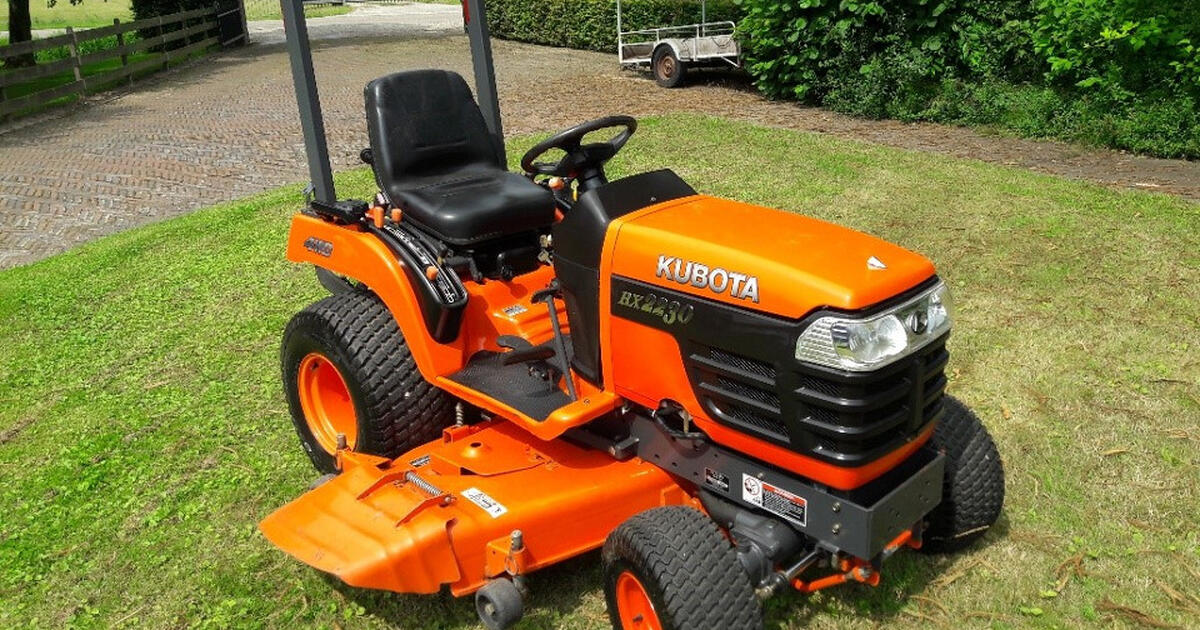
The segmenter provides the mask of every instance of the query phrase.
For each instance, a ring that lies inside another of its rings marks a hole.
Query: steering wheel
[[[602,177],[601,167],[622,148],[637,129],[637,121],[632,116],[616,115],[601,118],[580,124],[560,132],[532,147],[521,159],[521,169],[532,175],[543,175],[589,179],[598,175]],[[587,134],[609,128],[622,128],[624,129],[608,141],[582,144],[582,140]],[[556,162],[537,162],[536,160],[552,149],[562,150],[566,155]]]

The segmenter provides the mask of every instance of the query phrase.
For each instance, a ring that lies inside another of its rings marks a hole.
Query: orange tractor
[[[484,626],[505,629],[520,619],[531,571],[600,548],[605,592],[614,628],[733,629],[761,627],[762,600],[788,587],[808,592],[846,583],[878,584],[883,562],[900,549],[953,550],[978,539],[998,518],[1004,497],[1003,471],[995,445],[974,413],[944,393],[952,312],[947,288],[927,259],[882,240],[810,218],[700,194],[669,169],[608,181],[604,168],[638,129],[635,119],[616,115],[576,126],[537,144],[520,161],[524,176],[506,170],[502,142],[460,75],[424,69],[376,78],[365,89],[370,148],[363,151],[381,190],[371,202],[314,199],[292,222],[287,258],[313,264],[332,295],[299,312],[285,328],[281,369],[295,427],[321,477],[308,492],[264,519],[260,529],[281,550],[354,586],[410,593],[473,594]]]

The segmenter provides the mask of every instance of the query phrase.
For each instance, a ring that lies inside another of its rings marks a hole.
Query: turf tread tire
[[[946,454],[946,470],[943,485],[943,500],[930,514],[924,536],[923,550],[933,553],[947,553],[965,548],[981,538],[996,521],[1001,513],[1005,493],[1003,465],[995,444],[982,422],[967,406],[955,398],[947,396],[945,400],[945,412],[931,439],[932,446]]]
[[[715,523],[702,513],[689,507],[671,506],[652,509],[631,517],[609,535],[602,552],[606,596],[610,618],[615,629],[622,630],[616,603],[616,579],[623,571],[630,570],[644,586],[653,603],[664,630],[756,630],[762,628],[762,608],[749,579],[729,542]]]
[[[444,428],[454,421],[456,399],[423,379],[392,314],[374,294],[366,291],[354,291],[329,296],[307,307],[292,318],[285,330],[281,351],[283,376],[293,422],[304,446],[317,469],[322,472],[336,471],[333,457],[321,448],[307,427],[297,392],[297,373],[301,359],[310,351],[319,351],[332,361],[346,381],[356,410],[358,437],[355,451],[391,458],[438,437]]]

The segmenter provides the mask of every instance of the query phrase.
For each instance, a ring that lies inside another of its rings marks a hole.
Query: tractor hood
[[[795,319],[823,306],[857,311],[904,292],[932,276],[935,267],[923,256],[869,235],[801,215],[733,201],[699,195],[668,202],[629,216],[617,228],[612,260],[612,274],[749,309]]]

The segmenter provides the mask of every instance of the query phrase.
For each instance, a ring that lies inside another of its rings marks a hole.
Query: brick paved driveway
[[[303,153],[286,54],[279,44],[259,44],[226,52],[87,104],[0,130],[0,268],[31,262],[106,234],[306,178]],[[851,119],[821,110],[764,101],[736,79],[709,81],[684,90],[662,90],[638,75],[618,70],[612,55],[531,46],[497,41],[494,46],[507,134],[553,129],[617,111],[637,116],[673,111],[697,111],[912,148],[1005,163],[1118,185],[1148,186],[1200,200],[1200,163],[1138,158],[1113,152],[1084,150],[1065,144],[983,136],[966,129]],[[335,169],[356,165],[358,150],[366,144],[361,88],[370,79],[397,69],[438,66],[470,75],[470,52],[458,26],[448,35],[425,29],[376,30],[373,36],[337,39],[335,29],[318,35],[314,56]]]

